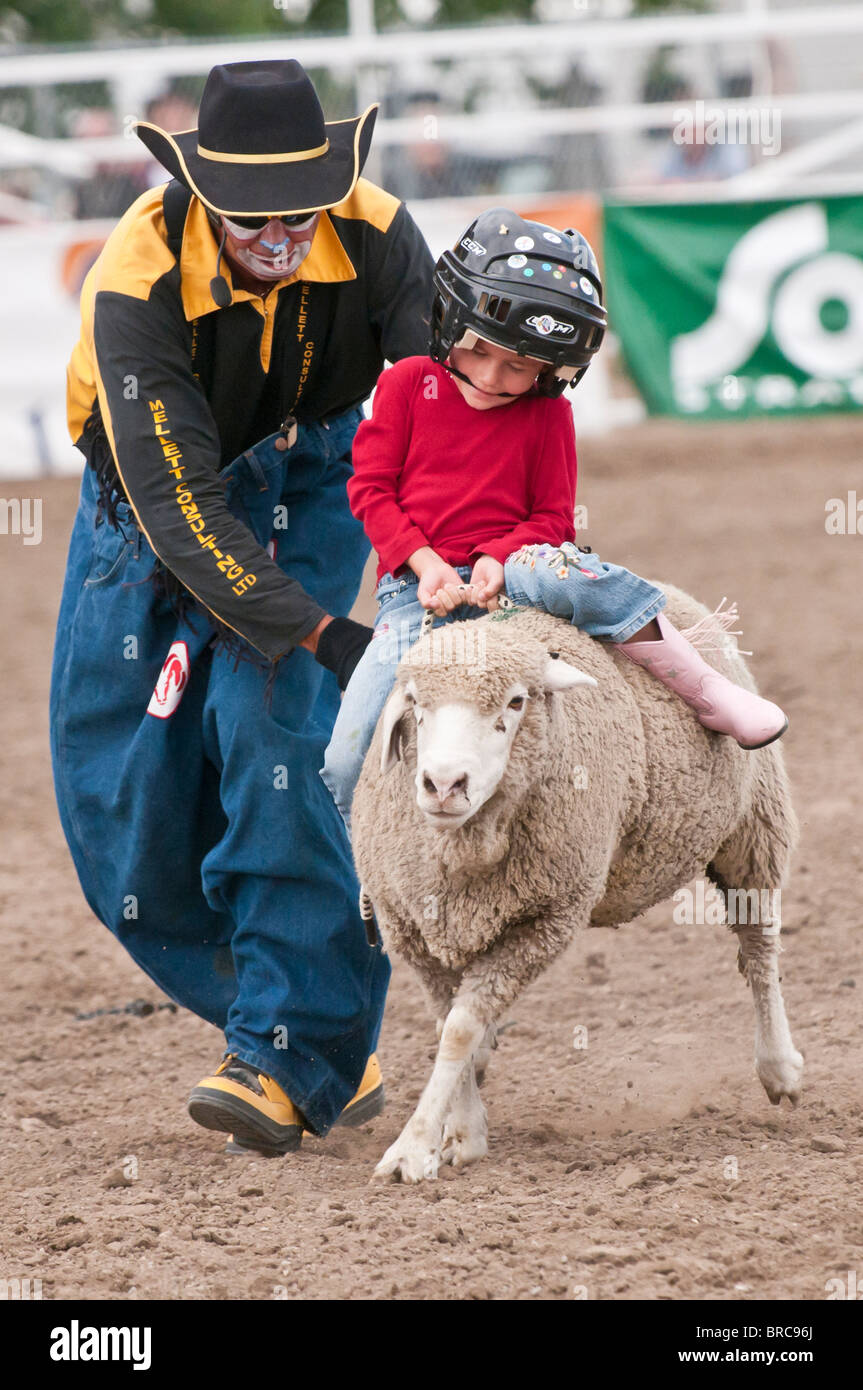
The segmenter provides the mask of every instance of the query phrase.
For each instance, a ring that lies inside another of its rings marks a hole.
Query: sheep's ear
[[[596,686],[598,681],[565,661],[556,653],[550,652],[546,663],[543,680],[544,690],[549,691],[559,691],[569,689],[578,685],[585,685]]]
[[[385,775],[398,762],[402,755],[403,745],[403,732],[401,726],[401,720],[411,706],[412,702],[404,687],[397,685],[389,696],[381,717],[382,742],[381,761],[381,770]]]

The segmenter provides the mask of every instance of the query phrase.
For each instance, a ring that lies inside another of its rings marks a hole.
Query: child
[[[573,544],[576,479],[575,441],[571,409],[560,393],[578,382],[601,343],[606,323],[599,272],[592,250],[578,232],[563,233],[497,208],[476,219],[453,251],[444,253],[436,267],[430,358],[406,358],[381,374],[371,419],[361,423],[355,438],[348,498],[380,558],[374,635],[349,681],[321,773],[349,827],[354,786],[401,656],[417,638],[427,609],[445,621],[480,616],[504,589],[511,599],[560,615],[594,637],[610,641],[686,700],[706,727],[734,736],[745,749],[761,747],[783,734],[788,722],[779,707],[735,685],[709,666],[662,614],[667,599],[659,588]]]

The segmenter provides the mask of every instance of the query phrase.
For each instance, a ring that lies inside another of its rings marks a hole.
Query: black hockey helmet
[[[452,250],[445,251],[435,266],[430,352],[432,359],[445,364],[451,350],[469,332],[509,351],[543,360],[553,369],[541,371],[537,388],[548,396],[559,396],[567,386],[577,384],[603,341],[608,316],[602,302],[602,285],[595,256],[587,240],[576,230],[561,232],[543,224],[523,219],[509,209],[495,208],[478,216]]]

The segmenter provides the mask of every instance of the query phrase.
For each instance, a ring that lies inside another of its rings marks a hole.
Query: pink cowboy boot
[[[783,711],[776,705],[736,685],[709,665],[687,639],[660,612],[656,618],[663,640],[617,643],[618,649],[676,693],[695,711],[701,724],[709,729],[733,736],[742,748],[752,750],[765,746],[781,736],[789,725]]]

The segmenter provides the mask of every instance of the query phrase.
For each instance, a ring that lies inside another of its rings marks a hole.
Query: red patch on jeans
[[[190,665],[188,647],[185,641],[175,641],[171,646],[158,678],[146,712],[160,719],[169,718],[178,707],[189,679]]]

